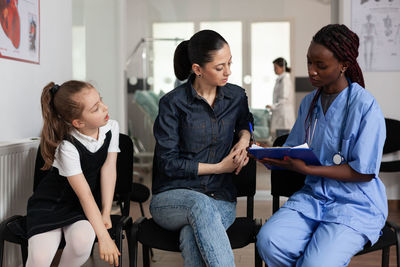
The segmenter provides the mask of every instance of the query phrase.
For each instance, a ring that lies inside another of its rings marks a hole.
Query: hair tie
[[[57,92],[60,87],[59,85],[55,84],[54,84],[50,90],[51,93],[54,98],[55,93]]]

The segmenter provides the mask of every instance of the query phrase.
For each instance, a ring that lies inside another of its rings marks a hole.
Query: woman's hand
[[[111,265],[119,266],[119,256],[121,255],[115,243],[107,233],[107,236],[105,236],[101,238],[98,237],[99,248],[100,258],[105,261]]]
[[[112,223],[111,219],[110,214],[106,214],[102,213],[102,218],[106,229],[108,229],[112,228]]]
[[[235,144],[231,150],[231,154],[232,152],[236,152],[237,154],[234,158],[234,163],[238,165],[238,166],[235,170],[235,174],[237,175],[241,171],[242,167],[246,165],[248,163],[249,159],[247,151],[248,146],[249,148],[249,143],[247,139],[243,138],[244,139],[241,139]]]
[[[232,172],[239,167],[239,165],[236,161],[235,163],[235,158],[238,154],[241,151],[237,150],[235,151],[231,150],[231,151],[222,161],[217,164],[217,174],[226,173],[230,173]]]

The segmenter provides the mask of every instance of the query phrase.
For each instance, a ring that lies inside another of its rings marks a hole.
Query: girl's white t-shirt
[[[66,177],[76,175],[82,173],[79,153],[75,146],[70,142],[66,140],[63,140],[56,149],[54,163],[51,165],[59,170],[59,174]],[[106,125],[99,128],[99,132],[98,139],[82,134],[78,130],[74,129],[71,131],[71,135],[84,145],[89,151],[93,153],[99,150],[102,146],[106,137],[106,133],[111,129],[112,136],[108,150],[108,152],[120,152],[119,145],[119,126],[117,121],[113,120],[109,120]]]

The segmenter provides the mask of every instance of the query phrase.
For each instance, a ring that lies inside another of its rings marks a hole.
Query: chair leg
[[[141,202],[139,202],[139,203],[141,214],[144,218],[145,216],[143,206]]]
[[[143,261],[143,267],[150,267],[149,256],[149,247],[148,247],[144,245],[142,245],[142,249]]]
[[[382,267],[389,267],[389,261],[390,251],[390,247],[386,247],[382,249]]]
[[[28,254],[28,245],[23,243],[22,245],[21,243],[21,253],[22,257],[23,265],[25,267],[26,265]]]
[[[400,248],[399,244],[396,244],[396,257],[397,267],[400,267]]]
[[[3,263],[3,259],[4,245],[4,241],[2,238],[0,241],[0,267],[2,267]]]
[[[278,210],[280,205],[279,198],[280,197],[273,197],[273,213],[274,213]]]
[[[126,232],[128,245],[129,259],[129,266],[132,267],[137,267],[137,262],[138,246],[138,242],[136,238],[136,235],[132,235],[132,231],[129,229],[127,229]]]
[[[139,202],[139,203],[141,214],[144,218],[145,216],[143,206],[141,202]],[[154,255],[153,250],[154,249],[150,248],[150,253],[151,261],[154,262],[155,262],[154,259]]]
[[[119,251],[120,251],[120,255],[118,261],[119,259],[119,266],[122,267],[122,241],[123,237],[122,235],[122,231],[118,233],[116,233],[115,242]]]
[[[255,267],[262,267],[262,260],[259,254],[257,249],[256,244],[254,244],[255,254]]]

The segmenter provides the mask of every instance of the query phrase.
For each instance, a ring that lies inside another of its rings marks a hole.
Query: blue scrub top
[[[356,171],[363,174],[372,174],[376,176],[369,182],[343,182],[318,176],[306,176],[305,186],[285,203],[286,207],[296,210],[309,218],[319,221],[338,223],[346,225],[363,234],[374,244],[378,239],[387,217],[387,200],[385,188],[378,176],[386,133],[384,117],[379,106],[374,97],[357,83],[353,83],[349,103],[349,111],[347,121],[344,130],[341,152],[348,164]],[[314,127],[315,120],[317,116],[311,147],[319,159],[322,165],[328,166],[333,165],[333,155],[339,151],[342,123],[346,113],[346,103],[349,90],[347,87],[338,95],[324,116],[321,103],[319,99],[315,108],[311,127],[311,134]],[[314,91],[305,97],[300,106],[296,122],[284,146],[295,146],[305,143],[306,127],[305,120],[312,100],[317,91]]]

